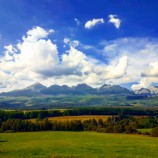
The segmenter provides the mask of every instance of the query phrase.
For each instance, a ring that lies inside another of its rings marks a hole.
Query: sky
[[[118,84],[136,90],[149,87],[151,85],[157,85],[158,81],[158,1],[154,0],[86,0],[0,0],[0,92],[23,88],[37,82],[39,82],[47,86],[55,84],[63,85],[66,84],[70,86],[76,85],[80,83],[85,83],[94,87],[98,87],[104,84]]]

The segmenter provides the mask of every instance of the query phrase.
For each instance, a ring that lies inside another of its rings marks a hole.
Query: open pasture
[[[0,133],[0,158],[42,158],[67,157],[79,158],[77,157],[88,158],[122,158],[120,157],[127,158],[158,158],[158,138],[151,137],[147,136],[136,135],[118,134],[111,134],[91,132],[54,132],[48,131],[50,132],[33,132],[11,133]]]

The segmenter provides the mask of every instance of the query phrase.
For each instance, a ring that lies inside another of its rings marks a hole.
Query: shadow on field
[[[5,142],[9,142],[5,140],[0,140],[0,143],[3,142],[1,143]]]
[[[80,158],[77,156],[63,156],[57,155],[53,155],[48,157],[49,158]]]
[[[9,142],[5,140],[0,140],[0,143],[2,143]],[[4,153],[5,152],[0,149],[0,153]],[[1,145],[2,144],[0,144],[0,145]],[[1,148],[1,147],[0,146],[0,148]]]

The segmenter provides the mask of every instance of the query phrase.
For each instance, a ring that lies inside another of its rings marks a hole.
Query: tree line
[[[151,133],[146,132],[145,134],[147,134],[153,136],[158,136],[158,117],[156,116],[138,118],[136,117],[121,115],[117,116],[115,116],[109,117],[105,122],[101,119],[95,120],[97,119],[92,119],[81,121],[82,120],[63,121],[65,122],[55,121],[50,121],[46,118],[42,120],[38,120],[34,121],[17,119],[9,119],[0,123],[0,132],[16,132],[35,131],[45,131],[49,130],[56,131],[93,131],[105,133],[125,133],[129,134],[131,133],[142,134],[136,129],[143,128],[152,128],[152,129]]]
[[[9,119],[23,119],[21,120],[31,119],[35,118],[42,119],[50,117],[63,116],[69,116],[88,115],[123,115],[136,116],[134,115],[145,116],[158,116],[158,109],[150,108],[152,109],[147,108],[149,109],[143,108],[145,109],[129,108],[125,108],[117,107],[119,108],[113,107],[108,107],[104,108],[80,108],[68,109],[63,111],[57,110],[49,110],[23,111],[4,111],[0,110],[0,121],[5,121]]]

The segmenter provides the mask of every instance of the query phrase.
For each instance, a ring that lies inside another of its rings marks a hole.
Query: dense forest
[[[9,119],[5,121],[0,123],[0,131],[3,132],[15,132],[34,131],[45,131],[49,130],[58,131],[94,131],[106,133],[126,133],[128,134],[133,133],[138,134],[142,134],[142,133],[136,129],[152,128],[152,129],[151,133],[147,132],[143,134],[154,136],[158,136],[158,117],[135,118],[130,116],[114,116],[108,118],[106,122],[101,119],[97,120],[93,119],[85,120],[84,121],[78,120],[66,121],[62,122],[58,121],[49,121],[47,118],[42,120],[31,121],[18,119]]]
[[[152,131],[143,133],[149,135],[154,136],[158,136],[158,116],[156,111],[149,109],[144,109],[114,108],[107,108],[103,109],[91,108],[84,109],[80,108],[78,109],[72,109],[61,111],[57,110],[53,110],[47,111],[48,110],[34,111],[0,111],[0,132],[13,132],[36,131],[43,131],[47,130],[60,131],[94,131],[108,133],[128,133],[143,134],[138,129],[152,128]],[[48,118],[58,116],[75,116],[77,115],[110,115],[106,121],[104,121],[101,119],[98,120],[92,119],[82,121],[80,120],[76,120],[60,122],[61,121],[49,121]],[[36,119],[36,121],[31,121],[32,117]],[[134,117],[137,115],[141,116],[143,117]]]
[[[5,121],[8,119],[31,119],[35,118],[42,119],[49,117],[64,116],[68,116],[87,115],[122,115],[137,116],[135,115],[144,116],[158,116],[158,108],[140,108],[114,107],[107,107],[105,108],[76,108],[63,110],[48,110],[42,109],[44,110],[39,110],[33,111],[35,110],[29,111],[4,111],[0,110],[0,119],[1,121]]]

